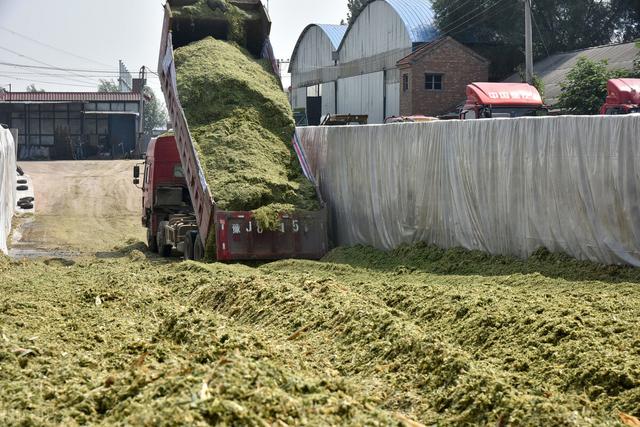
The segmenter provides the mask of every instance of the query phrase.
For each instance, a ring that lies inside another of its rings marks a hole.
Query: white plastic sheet
[[[16,160],[14,140],[9,130],[0,127],[0,252],[7,254],[7,240],[11,230],[11,223],[16,204],[15,196],[16,190]]]
[[[640,115],[627,116],[558,117],[456,121],[365,126],[298,128],[312,170],[319,183],[321,192],[331,211],[332,236],[338,245],[366,244],[382,249],[391,249],[401,244],[423,241],[445,248],[458,247],[526,258],[539,247],[602,263],[627,263],[640,267]]]

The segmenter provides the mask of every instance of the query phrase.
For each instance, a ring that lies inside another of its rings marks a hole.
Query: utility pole
[[[525,45],[526,67],[526,81],[529,85],[533,83],[533,52],[532,29],[532,21],[531,0],[524,0],[525,6]]]

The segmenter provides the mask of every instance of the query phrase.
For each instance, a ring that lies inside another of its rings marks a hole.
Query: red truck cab
[[[640,79],[622,78],[618,79],[612,79],[607,82],[607,97],[605,103],[601,109],[601,115],[615,115],[636,113],[640,113]]]
[[[506,118],[547,115],[547,109],[544,105],[541,96],[535,87],[526,83],[493,83],[482,82],[469,84],[466,89],[467,100],[460,113],[460,119],[499,118]]]
[[[142,188],[143,192],[142,205],[142,225],[147,228],[147,242],[150,249],[155,252],[168,256],[175,245],[179,250],[183,250],[178,243],[183,239],[183,235],[190,230],[197,230],[193,216],[193,210],[174,135],[170,133],[151,140],[148,146],[145,158]],[[189,223],[186,228],[181,227],[181,236],[168,236],[161,225],[176,220]],[[133,176],[139,175],[139,169]]]

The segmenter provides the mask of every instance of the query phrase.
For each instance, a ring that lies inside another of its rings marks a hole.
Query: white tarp
[[[7,254],[7,241],[11,228],[11,223],[16,204],[15,196],[16,190],[16,161],[14,140],[9,130],[0,127],[0,252]]]
[[[445,248],[458,246],[492,253],[526,257],[540,247],[603,263],[629,263],[640,267],[640,115],[627,116],[560,117],[455,121],[367,126],[299,128],[299,134],[311,167],[332,213],[332,235],[338,245],[366,244],[382,249],[391,249],[403,243],[423,241]]]

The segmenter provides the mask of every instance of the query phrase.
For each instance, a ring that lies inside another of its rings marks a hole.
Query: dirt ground
[[[62,162],[20,162],[26,174],[32,177],[36,202],[36,215],[17,218],[11,245],[11,255],[15,257],[32,256],[55,256],[75,254],[90,254],[111,249],[115,245],[131,238],[143,240],[145,234],[140,222],[141,191],[132,184],[132,168],[137,161],[66,161]]]

